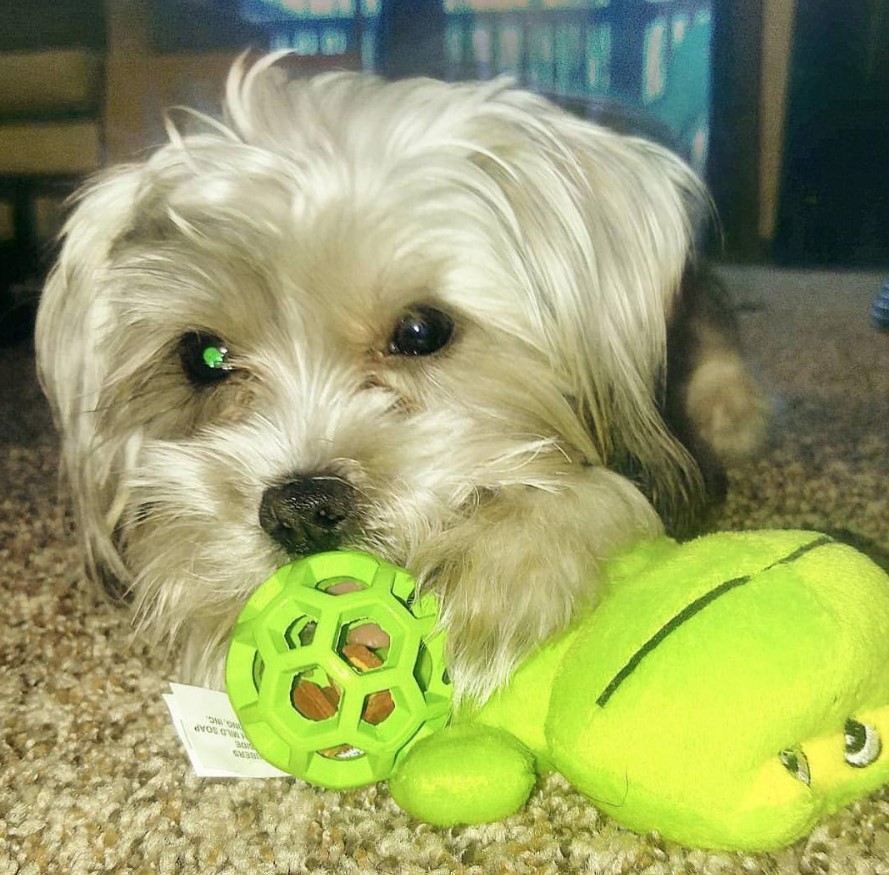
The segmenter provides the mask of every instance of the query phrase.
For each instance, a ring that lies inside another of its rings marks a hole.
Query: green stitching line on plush
[[[833,542],[828,536],[821,536],[755,573],[725,581],[687,606],[663,626],[644,644],[636,652],[626,664],[614,677],[597,699],[597,705],[604,707],[623,682],[633,673],[645,657],[655,649],[672,633],[686,622],[724,594],[749,582],[754,577],[779,565],[792,562],[814,549]]]

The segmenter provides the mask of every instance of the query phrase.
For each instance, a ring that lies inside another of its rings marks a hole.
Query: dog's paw
[[[688,384],[686,398],[686,412],[699,438],[724,462],[733,462],[749,457],[764,445],[769,423],[769,405],[760,386],[747,371],[741,359],[735,355],[711,356],[696,368]]]
[[[565,627],[579,608],[588,609],[597,597],[600,564],[638,540],[661,533],[660,520],[646,499],[625,479],[606,469],[590,468],[564,474],[558,488],[509,487],[492,493],[460,522],[450,527],[435,543],[426,543],[419,564],[435,567],[433,583],[444,605],[443,625],[448,631],[448,662],[456,696],[481,702],[507,681],[515,666],[540,644]]]

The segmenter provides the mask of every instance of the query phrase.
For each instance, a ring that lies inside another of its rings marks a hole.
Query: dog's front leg
[[[529,486],[510,486],[484,492],[464,516],[425,546],[418,562],[430,570],[430,578],[444,605],[443,623],[448,632],[449,666],[457,696],[482,701],[508,679],[513,669],[528,653],[570,621],[577,610],[595,603],[601,563],[640,538],[659,534],[662,525],[648,502],[627,480],[602,467],[575,468],[549,489]]]

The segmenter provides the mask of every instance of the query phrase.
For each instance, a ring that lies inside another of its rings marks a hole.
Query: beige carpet
[[[741,855],[687,851],[651,835],[640,837],[619,829],[556,776],[542,781],[526,810],[505,823],[444,831],[413,823],[394,807],[383,787],[348,793],[321,792],[287,779],[260,781],[199,780],[192,776],[161,699],[173,669],[163,658],[130,643],[126,616],[96,595],[81,579],[69,519],[56,495],[56,443],[31,373],[34,364],[26,348],[0,351],[0,581],[2,587],[0,655],[0,874],[119,872],[124,873],[529,873],[864,873],[889,872],[889,791],[842,811],[794,847],[773,855]],[[846,528],[889,548],[889,336],[869,328],[865,313],[881,277],[874,275],[779,274],[754,269],[733,271],[748,348],[775,400],[777,422],[771,448],[757,460],[732,472],[733,488],[719,526],[793,526]]]

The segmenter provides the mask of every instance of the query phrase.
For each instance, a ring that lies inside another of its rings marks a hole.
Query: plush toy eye
[[[438,309],[430,306],[419,305],[412,308],[402,315],[396,323],[388,345],[388,352],[393,355],[410,356],[426,356],[439,351],[450,342],[454,329],[454,323],[450,316]]]
[[[811,776],[809,764],[807,758],[801,749],[789,749],[782,751],[779,755],[779,759],[782,764],[792,776],[806,785],[810,785],[811,781]]]
[[[844,735],[845,750],[844,755],[845,761],[850,765],[857,768],[862,768],[870,765],[878,758],[881,752],[881,742],[878,732],[874,727],[866,725],[852,719],[848,719],[845,724]]]
[[[199,386],[213,383],[225,378],[232,372],[233,368],[228,360],[229,352],[224,342],[216,335],[199,331],[189,331],[180,338],[178,353],[183,370],[192,383]]]

